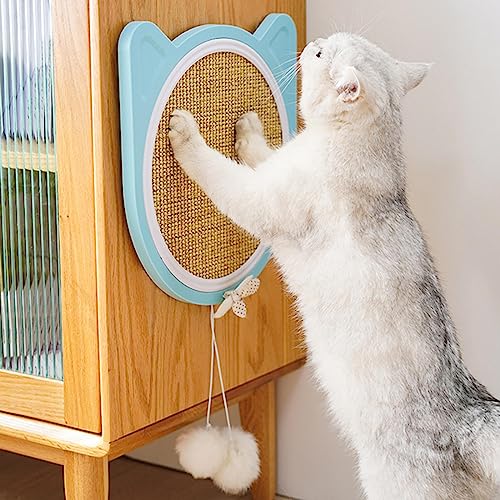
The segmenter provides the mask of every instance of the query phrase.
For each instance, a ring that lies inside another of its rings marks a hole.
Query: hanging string
[[[229,411],[225,391],[221,367],[220,357],[215,332],[215,323],[214,308],[211,304],[210,309],[211,342],[211,351],[210,374],[209,391],[207,411],[206,422],[207,427],[211,427],[210,418],[211,414],[214,372],[215,367],[214,364],[214,357],[218,365],[217,366],[225,414],[230,439],[232,439],[232,429],[230,421]]]
[[[206,419],[206,426],[211,428],[210,418],[211,414],[212,398],[213,389],[214,369],[214,336],[215,338],[214,332],[214,328],[212,328],[211,341],[211,350],[210,371],[209,392]],[[212,311],[211,313],[211,324],[212,322]],[[213,306],[210,307],[213,309]]]

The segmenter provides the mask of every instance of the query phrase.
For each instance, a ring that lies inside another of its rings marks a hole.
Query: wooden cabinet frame
[[[98,344],[96,246],[93,144],[90,54],[89,50],[90,22],[89,6],[87,0],[54,0],[53,4],[56,135],[56,148],[58,179],[60,260],[64,383],[0,370],[0,409],[94,432],[101,432],[100,386]]]

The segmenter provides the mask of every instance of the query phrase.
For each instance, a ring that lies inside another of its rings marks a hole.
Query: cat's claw
[[[201,138],[197,122],[192,114],[188,111],[175,109],[172,113],[169,124],[169,131],[168,136],[175,154],[182,148],[194,141]]]

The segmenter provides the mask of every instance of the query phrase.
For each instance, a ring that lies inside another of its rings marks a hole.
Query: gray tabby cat
[[[179,163],[227,216],[270,245],[291,291],[296,295],[311,363],[337,422],[357,453],[362,484],[368,498],[380,500],[425,499],[492,499],[500,474],[500,404],[469,372],[462,361],[456,334],[436,272],[421,231],[407,203],[405,191],[405,166],[401,142],[401,101],[405,94],[423,80],[429,65],[399,62],[360,36],[343,33],[310,43],[301,54],[302,82],[301,109],[306,129],[277,151],[270,149],[265,143],[260,122],[254,113],[245,114],[236,125],[236,148],[242,163],[236,163],[208,147],[199,133],[194,117],[184,111],[175,111],[171,119],[170,139]]]

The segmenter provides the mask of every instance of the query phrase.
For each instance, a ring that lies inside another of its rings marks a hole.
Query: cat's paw
[[[178,154],[192,146],[203,141],[200,134],[197,122],[192,114],[188,111],[175,109],[172,113],[169,124],[169,131],[168,136],[176,158]]]
[[[237,141],[240,139],[247,138],[248,136],[255,135],[264,136],[263,126],[256,112],[251,111],[243,114],[236,124],[236,137]]]
[[[254,166],[265,158],[268,149],[264,134],[263,126],[258,116],[255,112],[248,112],[241,117],[236,124],[236,136],[235,149],[236,153],[241,160],[248,165]]]

